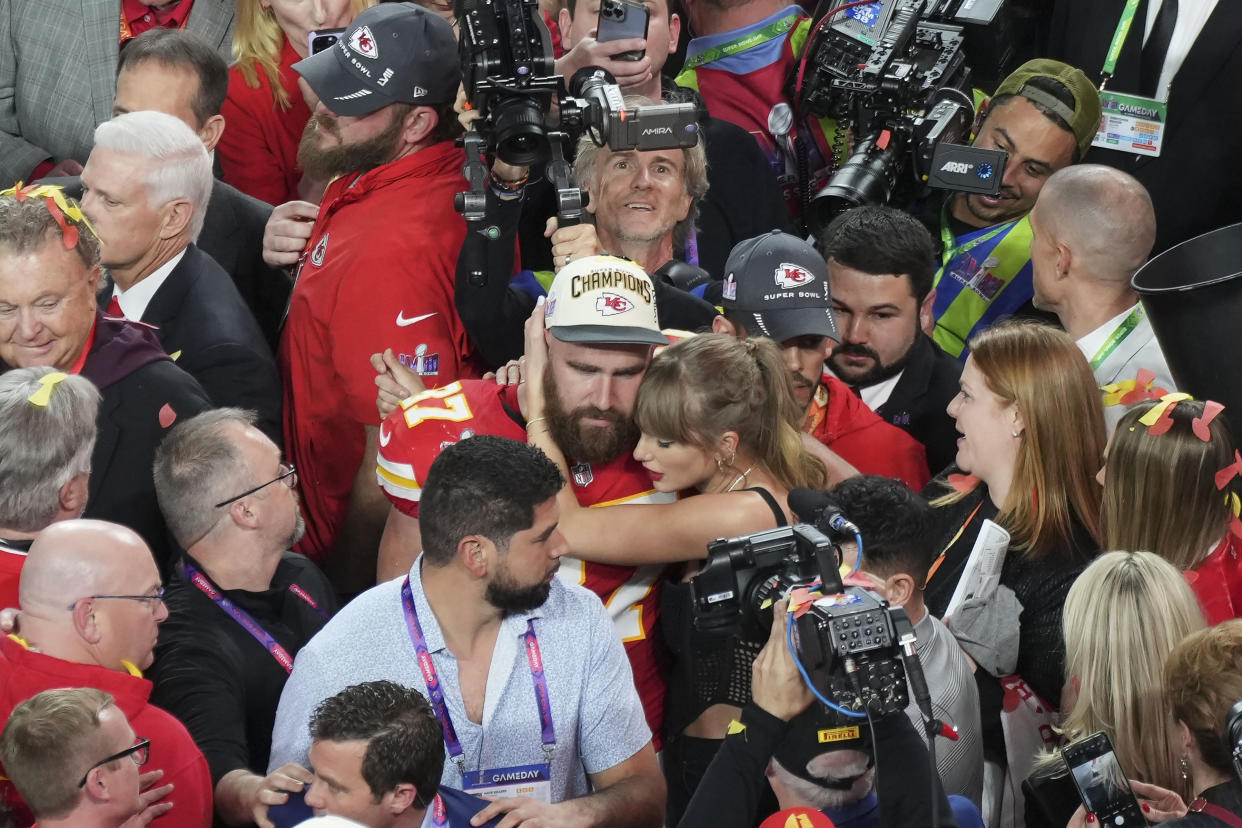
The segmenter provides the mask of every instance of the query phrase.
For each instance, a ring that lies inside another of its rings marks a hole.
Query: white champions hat
[[[545,325],[555,338],[565,342],[589,344],[640,344],[667,345],[669,340],[659,330],[654,285],[644,270],[632,261],[616,257],[599,255],[573,261],[558,272],[548,292]]]

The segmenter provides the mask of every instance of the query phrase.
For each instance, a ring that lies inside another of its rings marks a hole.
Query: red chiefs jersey
[[[445,447],[479,433],[526,441],[525,423],[519,409],[516,387],[469,379],[425,392],[405,400],[385,421],[380,430],[377,479],[390,501],[402,512],[417,519],[422,484],[434,460]],[[659,614],[659,586],[663,565],[615,566],[563,557],[558,575],[566,582],[583,585],[601,597],[626,648],[647,719],[659,749],[664,703],[665,685],[655,627]],[[581,506],[593,507],[627,503],[673,502],[675,495],[656,492],[643,468],[628,453],[608,463],[591,465],[569,461],[573,489]]]

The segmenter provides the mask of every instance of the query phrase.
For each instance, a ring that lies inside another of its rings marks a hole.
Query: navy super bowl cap
[[[732,250],[726,262],[722,294],[722,305],[742,319],[749,335],[768,337],[779,343],[799,336],[820,335],[839,342],[840,338],[832,309],[826,262],[811,244],[793,235],[776,230],[766,234],[739,242]]]

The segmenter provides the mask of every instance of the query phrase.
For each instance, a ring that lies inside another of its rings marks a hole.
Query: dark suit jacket
[[[1132,174],[1150,191],[1157,217],[1157,237],[1153,254],[1192,237],[1224,225],[1242,221],[1242,166],[1238,163],[1233,129],[1242,117],[1242,19],[1236,3],[1218,2],[1171,84],[1164,148],[1158,159],[1093,147],[1086,161],[1107,164]],[[1051,56],[1079,67],[1098,84],[1105,56],[1126,0],[1058,0],[1055,6],[1050,44]],[[1140,0],[1129,36],[1123,46],[1109,90],[1124,93],[1138,90],[1139,65],[1148,0]]]
[[[136,530],[148,543],[163,573],[167,573],[172,547],[156,497],[153,476],[153,456],[168,427],[213,407],[200,386],[191,376],[168,359],[150,329],[134,323],[98,315],[94,340],[81,373],[101,390],[97,440],[92,454],[88,504],[83,517],[115,521]]]
[[[257,426],[279,445],[281,440],[281,413],[282,391],[273,356],[249,311],[226,273],[213,259],[191,244],[186,249],[184,256],[153,296],[140,321],[153,326],[164,350],[173,357],[177,365],[196,379],[215,405],[252,409],[258,413]],[[101,283],[100,307],[106,306],[113,289],[109,278]]]
[[[269,267],[262,259],[262,242],[265,226],[274,207],[256,199],[217,179],[214,183],[204,223],[197,245],[219,263],[232,279],[238,292],[251,312],[270,349],[274,352],[279,342],[279,329],[292,289],[292,282],[285,270]]]
[[[928,464],[933,476],[955,461],[957,432],[953,420],[946,412],[947,405],[957,393],[962,364],[942,350],[926,335],[920,334],[912,348],[909,361],[888,400],[875,410],[884,420],[904,430],[925,446]]]
[[[274,352],[279,342],[279,329],[292,289],[292,281],[283,270],[269,267],[262,259],[262,239],[266,223],[273,209],[271,205],[253,198],[216,178],[197,244],[200,249],[216,260],[230,277],[257,323],[270,349]],[[80,201],[83,193],[80,177],[48,177],[38,182],[62,187],[68,196]]]

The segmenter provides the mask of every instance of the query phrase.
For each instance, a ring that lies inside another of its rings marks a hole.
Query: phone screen
[[[1124,771],[1114,752],[1107,735],[1101,732],[1067,746],[1061,751],[1085,806],[1103,825],[1142,826],[1147,824],[1142,814],[1141,808],[1130,787]]]

